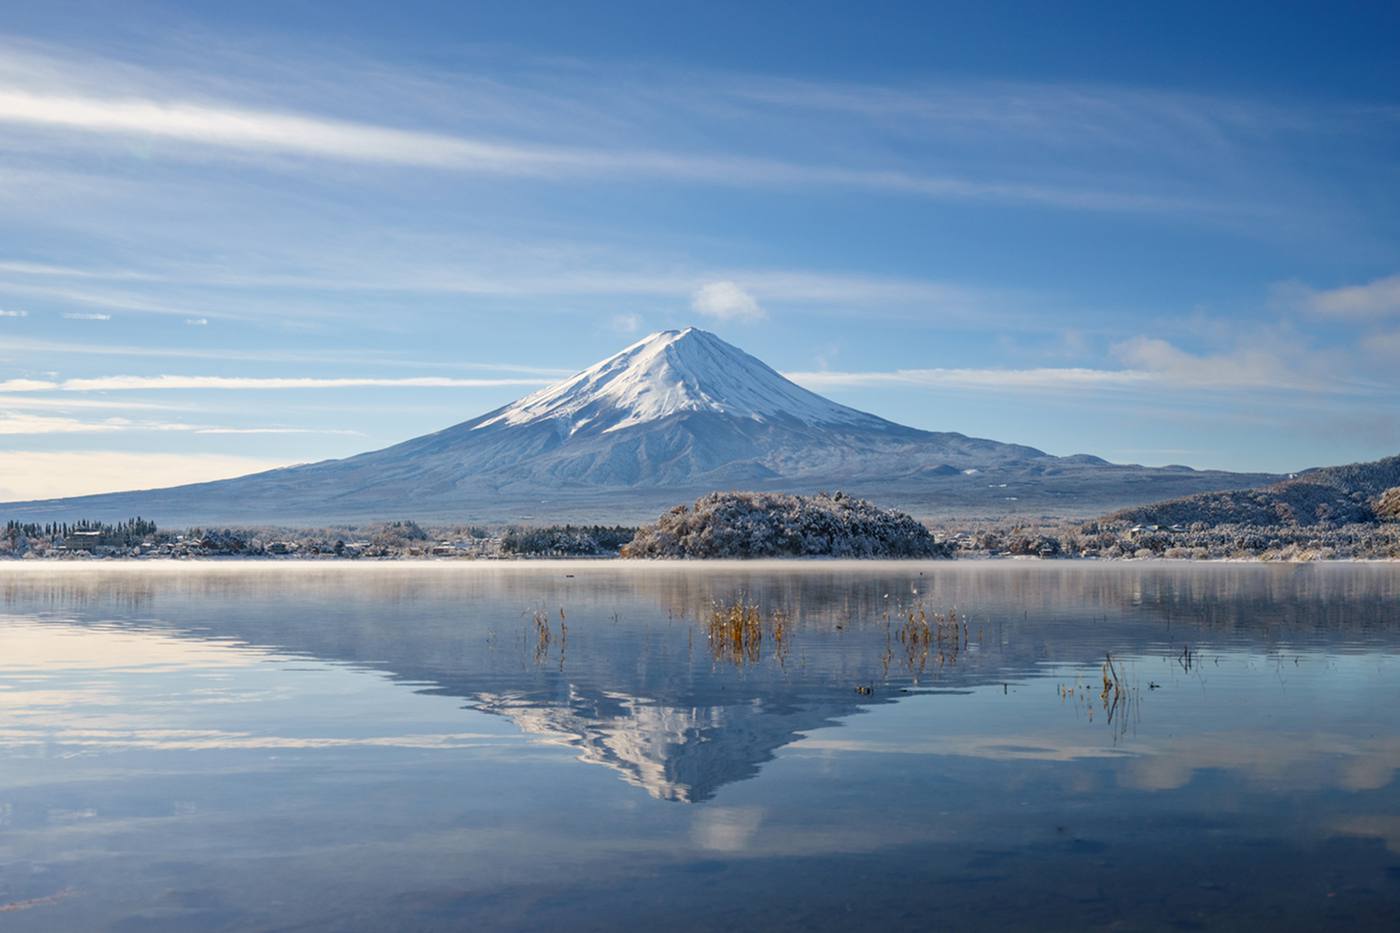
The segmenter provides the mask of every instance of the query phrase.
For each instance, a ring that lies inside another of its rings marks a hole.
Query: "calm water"
[[[0,567],[0,926],[7,930],[778,929],[1398,928],[1400,915],[1400,566],[825,564],[708,566],[587,564]],[[760,643],[711,641],[712,606],[741,594],[763,610]],[[1106,654],[1118,679],[1105,693]]]

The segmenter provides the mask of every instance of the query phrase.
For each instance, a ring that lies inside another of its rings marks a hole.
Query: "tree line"
[[[5,534],[12,546],[21,538],[66,539],[77,533],[89,534],[96,532],[98,537],[97,544],[115,546],[133,546],[155,536],[158,530],[155,523],[138,516],[113,523],[85,520],[72,523],[64,522],[28,523],[11,520],[6,523]]]

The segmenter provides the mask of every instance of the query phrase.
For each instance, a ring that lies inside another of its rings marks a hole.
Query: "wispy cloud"
[[[9,309],[0,309],[0,318],[20,318],[27,317],[29,313],[25,310]]]
[[[67,411],[86,410],[139,411],[190,411],[194,406],[180,403],[158,403],[70,396],[58,397],[15,395],[0,395],[0,411],[25,410]]]
[[[732,281],[718,281],[703,284],[692,296],[691,307],[696,313],[722,320],[755,320],[765,317],[765,312],[753,295]]]
[[[904,135],[935,134],[943,138],[1017,140],[1021,146],[1064,148],[1089,146],[1161,156],[1165,152],[1196,160],[1277,135],[1305,131],[1339,132],[1368,129],[1364,113],[1298,104],[1282,107],[1243,98],[1107,84],[956,80],[888,85],[753,76],[721,82],[715,92],[764,106],[767,113],[798,111],[856,120]]]
[[[407,358],[375,351],[339,350],[305,350],[301,351],[213,349],[193,347],[163,347],[144,345],[100,343],[86,343],[7,337],[2,348],[26,352],[72,354],[104,356],[193,359],[252,362],[378,365],[423,368],[449,368],[468,371],[506,372],[546,376],[566,376],[577,370],[524,364],[464,360],[459,362],[438,362]]]
[[[24,378],[14,378],[0,381],[0,392],[30,392],[51,391],[59,387],[59,383],[49,380],[40,380]]]
[[[42,415],[0,411],[0,435],[26,435],[111,433],[136,431],[143,432],[198,432],[202,430],[201,426],[172,422],[134,420],[122,417],[113,417],[94,421],[58,415]]]
[[[231,427],[201,427],[197,426],[192,429],[193,433],[205,435],[296,435],[313,434],[351,436],[363,436],[363,432],[350,429],[327,429],[288,427],[253,427],[249,428]]]
[[[8,412],[0,412],[0,435],[26,435],[92,433],[108,433],[124,429],[117,423],[130,424],[123,419],[116,419],[112,422],[88,422],[68,417],[36,415]]]
[[[200,306],[183,305],[126,287],[108,287],[100,283],[87,282],[76,285],[70,282],[54,281],[51,277],[39,282],[12,277],[0,283],[7,290],[42,298],[55,299],[62,302],[116,310],[183,317],[189,317],[193,311],[207,309]],[[71,312],[63,314],[65,318],[77,320],[108,320],[111,314],[104,312]],[[207,310],[207,317],[247,317],[252,315],[240,310]],[[307,317],[315,317],[318,313],[311,309],[300,308],[298,312]]]
[[[1062,390],[1067,391],[1135,390],[1151,388],[1154,392],[1249,390],[1290,393],[1361,394],[1392,388],[1329,369],[1337,360],[1298,348],[1247,347],[1223,353],[1194,355],[1163,339],[1141,336],[1113,345],[1112,355],[1126,366],[1120,368],[1053,367],[1021,369],[983,368],[904,369],[889,371],[824,371],[787,373],[787,378],[813,389],[852,387],[915,386],[1000,391]]]
[[[201,294],[198,307],[209,312],[190,319],[195,304],[140,293],[141,284],[109,288],[93,282],[108,273],[98,269],[84,279],[64,280],[60,272],[35,277],[18,272],[0,281],[0,287],[61,301],[197,320],[264,317],[285,314],[286,298],[262,309],[245,297],[250,290],[277,289],[309,294],[356,292],[538,299],[549,297],[650,297],[665,300],[689,300],[698,307],[739,308],[785,305],[808,311],[839,311],[854,308],[917,309],[922,317],[935,310],[943,322],[974,318],[982,326],[993,316],[1001,318],[1029,296],[1010,288],[977,286],[927,279],[780,268],[681,267],[673,260],[639,263],[637,255],[579,254],[565,244],[557,244],[543,256],[500,257],[481,269],[431,260],[416,260],[371,272],[355,268],[322,268],[291,276],[187,268],[145,275],[168,289],[177,286]],[[298,317],[344,318],[346,314],[336,299],[319,308],[299,306]],[[135,274],[134,270],[109,270],[112,275]]]
[[[814,390],[837,388],[895,386],[1006,390],[1061,389],[1091,390],[1114,386],[1140,386],[1157,381],[1153,373],[1134,370],[1110,370],[1086,368],[981,369],[969,368],[929,368],[886,371],[797,371],[784,373],[787,378]]]
[[[158,277],[132,270],[112,269],[87,269],[71,266],[13,260],[0,261],[0,272],[42,277],[117,279],[126,280],[151,280]]]
[[[336,435],[359,436],[362,432],[346,429],[326,429],[278,426],[264,427],[231,427],[160,421],[139,420],[120,417],[112,417],[96,421],[58,415],[37,415],[0,410],[0,435],[81,434],[131,432],[187,433],[205,435]]]
[[[466,378],[432,377],[382,378],[372,377],[243,377],[159,375],[155,376],[119,376],[76,378],[61,380],[12,379],[0,382],[0,392],[171,390],[258,390],[325,389],[371,387],[449,388],[493,388],[517,386],[536,386],[547,384],[549,380],[536,378]]]
[[[183,322],[188,326],[206,326],[209,322],[207,318],[188,318]]]
[[[1258,388],[1282,390],[1309,390],[1326,388],[1314,374],[1294,364],[1269,348],[1247,347],[1224,354],[1193,354],[1159,338],[1140,336],[1114,345],[1112,351],[1119,360],[1148,372],[1157,380],[1186,389],[1197,388]]]
[[[214,149],[269,153],[339,161],[529,177],[601,176],[632,177],[643,175],[696,183],[747,186],[832,186],[912,195],[937,199],[1006,201],[1094,211],[1218,213],[1219,203],[1151,192],[1089,188],[1021,181],[914,173],[893,165],[877,167],[806,163],[725,153],[697,154],[650,149],[552,146],[405,129],[314,115],[245,108],[223,102],[203,103],[166,99],[93,97],[13,89],[0,91],[0,123],[97,135],[157,138]]]
[[[234,106],[132,98],[99,98],[0,90],[0,122],[65,128],[94,133],[159,137],[230,148],[290,153],[344,161],[363,161],[421,167],[438,167],[514,173],[526,173],[575,161],[580,156],[551,150],[503,145],[449,136],[297,114],[238,108]]]

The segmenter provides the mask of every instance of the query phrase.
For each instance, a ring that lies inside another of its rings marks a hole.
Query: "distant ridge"
[[[653,518],[659,509],[716,489],[798,492],[842,489],[926,517],[944,514],[1000,514],[1029,511],[1086,516],[1110,508],[1184,493],[1258,485],[1278,477],[1113,465],[1087,454],[1059,458],[1032,447],[909,427],[839,404],[797,385],[759,360],[710,333],[692,327],[654,333],[574,376],[496,410],[437,432],[368,453],[213,482],[167,488],[0,505],[0,517],[26,520],[107,519],[139,514],[166,524],[318,524],[393,518],[474,521],[635,520]]]
[[[1110,521],[1165,525],[1216,524],[1251,524],[1258,525],[1368,522],[1377,518],[1383,495],[1400,486],[1400,455],[1376,461],[1306,470],[1288,479],[1258,488],[1194,495],[1124,510],[1108,517]]]

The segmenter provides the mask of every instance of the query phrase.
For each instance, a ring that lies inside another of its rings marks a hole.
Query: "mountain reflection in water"
[[[1400,573],[1392,566],[778,563],[633,565],[614,563],[546,564],[82,566],[17,569],[0,575],[0,701],[14,714],[0,733],[0,755],[25,764],[33,783],[17,783],[0,802],[0,827],[27,824],[4,809],[66,773],[62,761],[131,755],[264,752],[276,755],[431,754],[461,756],[415,765],[445,781],[459,768],[464,792],[490,785],[501,826],[524,830],[528,809],[556,811],[572,795],[595,802],[633,842],[680,832],[693,850],[771,859],[952,845],[965,859],[993,844],[1000,860],[1086,856],[1094,823],[1151,836],[1181,859],[1180,819],[1217,845],[1223,819],[1246,819],[1258,842],[1272,806],[1306,797],[1312,812],[1281,816],[1289,846],[1323,833],[1335,863],[1340,839],[1378,844],[1381,876],[1358,918],[1390,917],[1400,897],[1400,827],[1394,783],[1400,764],[1400,725],[1391,711],[1400,694]],[[103,810],[54,790],[43,829],[30,822],[37,860],[62,822],[88,826]],[[383,778],[366,762],[336,759],[326,778],[368,794]],[[527,833],[489,855],[467,845],[456,857],[512,864],[542,857]],[[978,841],[978,819],[1018,834],[1045,823],[1042,842]],[[411,697],[453,700],[460,720],[415,711]],[[18,917],[79,908],[79,894],[17,912]],[[503,926],[546,926],[547,911],[496,917]],[[458,915],[435,901],[418,919],[429,927]],[[421,790],[423,830],[446,800]],[[54,895],[39,882],[8,891],[11,900]],[[1167,824],[1161,796],[1192,792]],[[591,768],[546,764],[559,748]],[[608,791],[589,776],[611,773],[629,784]],[[959,867],[1027,884],[1014,870]],[[301,783],[295,789],[314,808],[318,792]],[[1224,777],[1234,787],[1201,797]],[[1195,917],[1197,890],[1180,907]],[[526,792],[544,779],[554,791]]]

